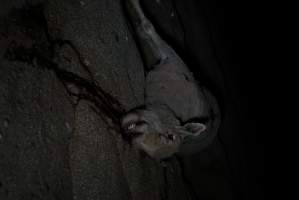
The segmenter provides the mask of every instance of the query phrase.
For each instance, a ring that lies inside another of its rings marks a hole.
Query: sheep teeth
[[[133,123],[134,124],[130,124],[127,129],[129,130],[135,128],[136,125]]]

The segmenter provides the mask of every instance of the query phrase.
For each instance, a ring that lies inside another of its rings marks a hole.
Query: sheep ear
[[[201,123],[189,123],[185,124],[186,125],[180,127],[179,129],[181,134],[183,138],[189,136],[199,136],[202,132],[206,130],[206,125],[205,125]]]

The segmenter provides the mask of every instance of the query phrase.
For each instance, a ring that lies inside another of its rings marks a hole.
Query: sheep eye
[[[170,134],[166,137],[168,137],[168,139],[172,140],[176,140],[176,136],[172,134]]]

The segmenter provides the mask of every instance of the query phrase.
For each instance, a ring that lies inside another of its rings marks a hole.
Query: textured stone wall
[[[138,152],[121,138],[116,122],[121,113],[143,103],[144,74],[142,61],[128,27],[123,11],[120,0],[77,0],[53,0],[49,1],[25,1],[7,8],[1,13],[0,24],[0,187],[0,200],[35,199],[137,199],[188,199],[190,195],[181,175],[181,169],[176,159],[172,160],[166,168]]]

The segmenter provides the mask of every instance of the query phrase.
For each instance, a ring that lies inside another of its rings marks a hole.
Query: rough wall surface
[[[0,200],[33,199],[171,199],[188,199],[190,195],[184,183],[178,163],[174,158],[166,168],[136,151],[120,137],[115,121],[122,112],[142,104],[144,79],[143,65],[134,41],[129,31],[120,0],[83,0],[79,1],[63,0],[51,1],[25,1],[1,14],[0,29],[0,182]]]

